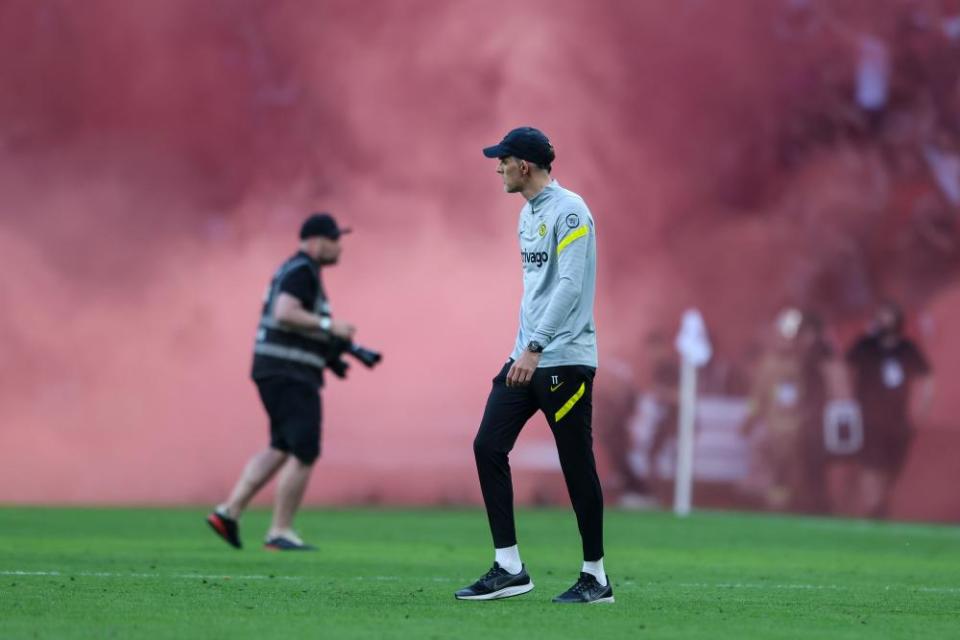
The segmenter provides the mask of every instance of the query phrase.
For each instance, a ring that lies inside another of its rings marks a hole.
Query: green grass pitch
[[[486,570],[493,559],[484,516],[480,510],[308,510],[299,517],[298,529],[321,550],[310,554],[270,553],[259,548],[269,513],[255,510],[243,519],[244,551],[231,550],[207,529],[202,509],[73,509],[0,507],[0,638],[16,638],[418,638],[607,638],[826,638],[960,638],[960,528],[702,512],[682,521],[663,513],[608,512],[606,565],[614,581],[616,604],[585,607],[552,605],[550,598],[571,585],[579,569],[579,539],[569,510],[523,510],[518,515],[520,547],[537,588],[527,595],[497,602],[457,602],[451,594]]]

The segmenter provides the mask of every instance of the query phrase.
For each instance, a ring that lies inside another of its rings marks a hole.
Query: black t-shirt
[[[854,370],[855,395],[860,404],[867,429],[887,427],[894,429],[908,429],[910,387],[914,381],[930,372],[930,366],[916,345],[906,338],[901,338],[891,346],[886,346],[878,335],[868,334],[857,341],[847,354],[847,360]]]
[[[307,263],[286,273],[279,283],[279,291],[287,293],[297,298],[306,310],[314,310],[319,292],[319,270],[315,270]]]
[[[306,253],[301,251],[290,258],[278,271],[274,278],[280,278],[278,283],[272,282],[267,298],[264,302],[264,313],[272,309],[275,296],[282,292],[296,297],[306,310],[316,313],[322,312],[326,298],[320,279],[320,272],[316,264],[310,260]],[[323,383],[322,370],[309,365],[282,359],[256,354],[253,363],[252,376],[255,380],[273,377],[289,377],[319,386]],[[284,268],[289,265],[297,265],[290,268]]]

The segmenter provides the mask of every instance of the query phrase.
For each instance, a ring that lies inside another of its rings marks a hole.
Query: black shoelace
[[[488,580],[496,576],[501,572],[506,572],[501,568],[494,565],[480,580],[481,582]]]
[[[572,589],[573,593],[582,594],[586,591],[592,587],[591,580],[588,578],[581,577],[573,587]]]

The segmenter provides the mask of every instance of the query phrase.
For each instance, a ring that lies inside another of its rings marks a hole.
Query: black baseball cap
[[[499,144],[484,148],[482,153],[489,158],[500,158],[511,156],[532,162],[542,167],[549,167],[555,158],[554,148],[545,134],[536,128],[526,126],[513,129],[505,135]]]
[[[323,236],[335,240],[339,239],[341,235],[352,232],[350,228],[340,228],[332,215],[328,213],[314,213],[307,218],[303,223],[300,230],[300,238],[301,240],[316,236]]]

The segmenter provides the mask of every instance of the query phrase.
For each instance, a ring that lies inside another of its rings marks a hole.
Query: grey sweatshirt
[[[518,335],[511,357],[517,360],[532,339],[545,346],[539,367],[571,365],[597,366],[597,350],[593,310],[596,274],[596,235],[592,216],[581,196],[562,187],[555,180],[522,208],[518,227],[524,283]]]

